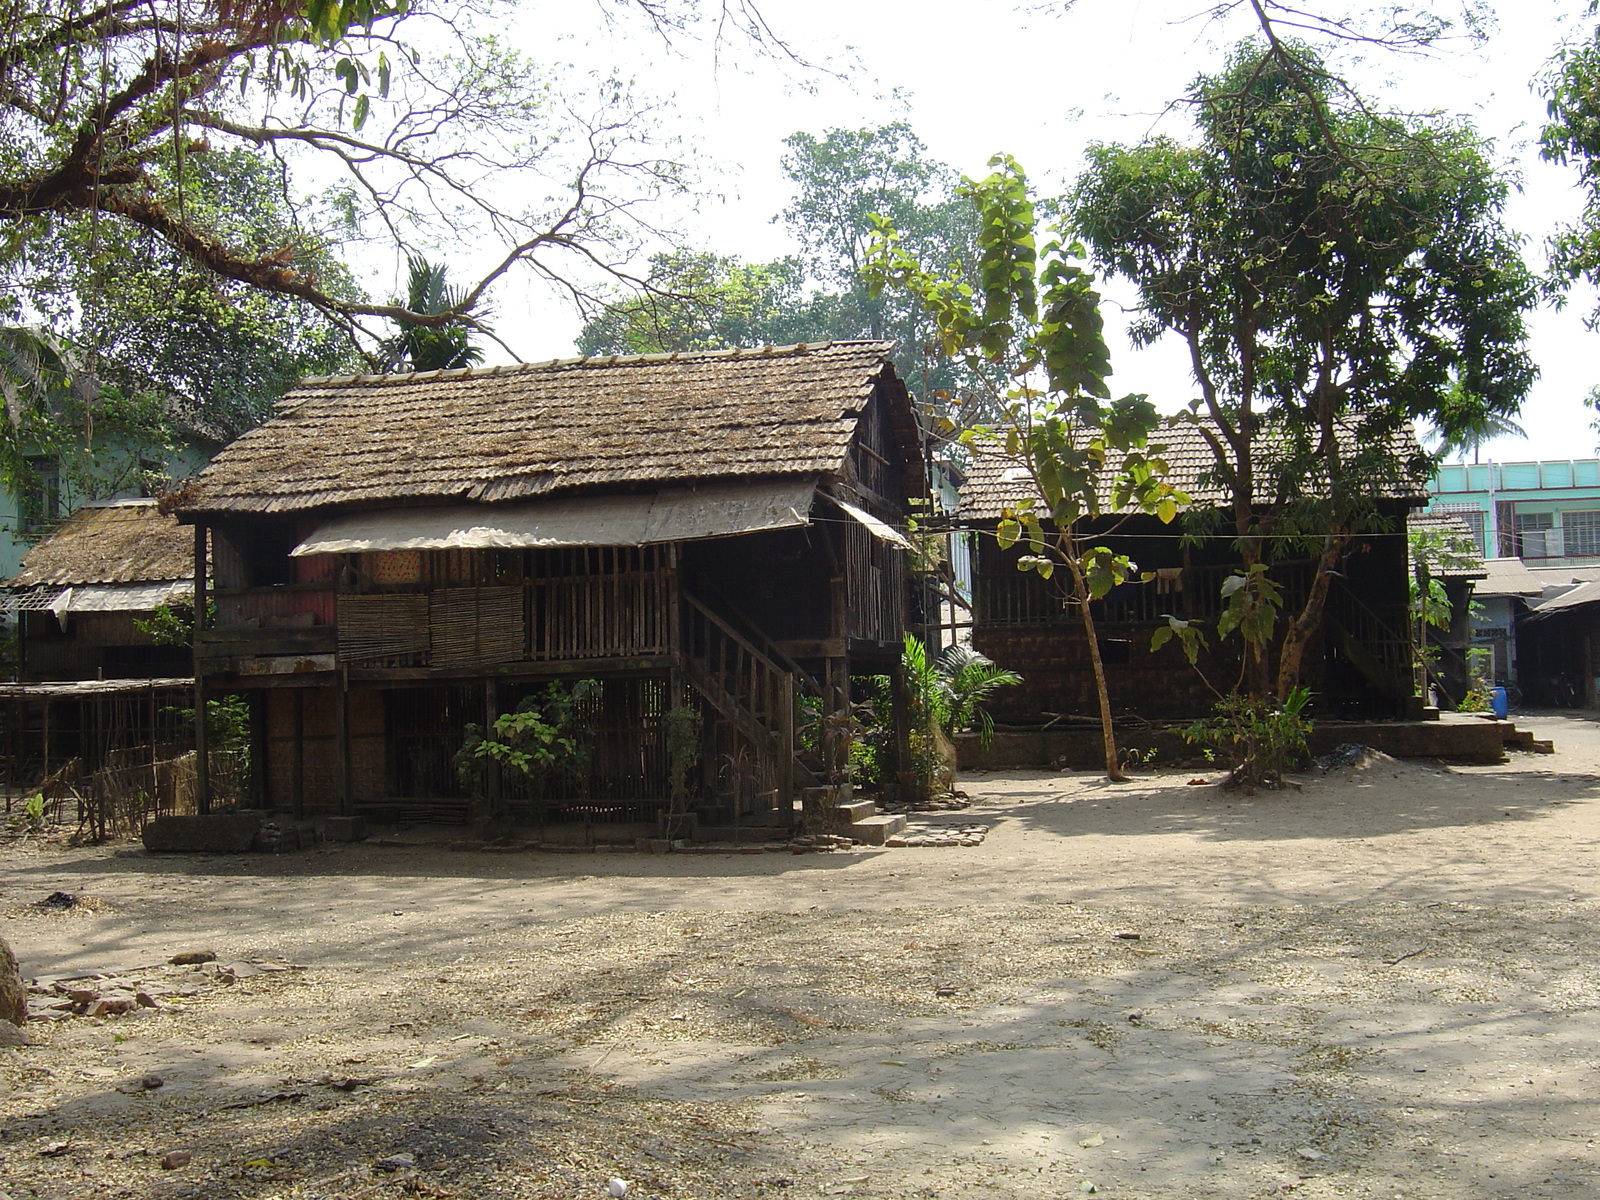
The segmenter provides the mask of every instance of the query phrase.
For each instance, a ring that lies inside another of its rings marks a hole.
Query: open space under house
[[[420,374],[309,379],[283,399],[273,418],[224,449],[189,489],[178,515],[194,527],[196,561],[209,558],[216,614],[196,636],[198,688],[207,696],[238,692],[250,700],[256,804],[297,815],[342,814],[446,821],[533,814],[595,826],[658,827],[672,794],[664,721],[678,704],[701,713],[700,743],[682,803],[704,825],[789,824],[797,791],[840,779],[842,763],[824,761],[826,723],[848,709],[852,675],[897,675],[910,593],[902,526],[909,498],[925,492],[916,421],[883,342],[848,342],[750,350],[604,358]],[[469,736],[526,699],[578,680],[598,681],[582,692],[588,759],[535,785],[509,771],[489,773],[486,795],[469,797],[457,766]]]

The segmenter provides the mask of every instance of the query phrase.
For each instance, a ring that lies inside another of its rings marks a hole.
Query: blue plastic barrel
[[[1497,686],[1491,689],[1490,694],[1491,709],[1496,719],[1503,720],[1507,718],[1509,708],[1506,688]]]

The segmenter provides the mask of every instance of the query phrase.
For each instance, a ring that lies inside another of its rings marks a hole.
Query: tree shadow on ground
[[[1600,776],[1588,771],[1519,771],[1401,763],[1360,772],[1298,777],[1299,786],[1251,792],[1221,784],[1214,769],[1201,787],[1187,781],[1202,777],[1191,771],[1138,776],[1128,783],[1076,779],[1054,786],[1044,773],[1022,786],[976,781],[968,786],[983,802],[974,819],[1015,822],[1062,837],[1090,835],[1121,837],[1185,834],[1209,840],[1277,841],[1299,839],[1375,838],[1411,832],[1514,823],[1551,817],[1567,805],[1600,799]]]

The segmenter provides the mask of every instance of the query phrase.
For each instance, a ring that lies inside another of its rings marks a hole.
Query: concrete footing
[[[1314,755],[1323,755],[1343,743],[1361,743],[1399,758],[1427,758],[1463,763],[1496,763],[1504,761],[1506,747],[1548,751],[1548,743],[1540,743],[1509,721],[1497,721],[1459,714],[1448,714],[1438,720],[1360,722],[1319,721],[1314,724],[1309,746]],[[986,752],[975,734],[962,734],[956,740],[960,768],[966,770],[992,770],[1067,766],[1075,770],[1099,770],[1104,763],[1099,727],[1085,726],[1036,732],[997,732]],[[1118,730],[1118,746],[1124,753],[1154,751],[1153,766],[1201,760],[1194,747],[1185,742],[1174,727]]]

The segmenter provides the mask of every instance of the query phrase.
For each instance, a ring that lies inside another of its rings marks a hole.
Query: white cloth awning
[[[882,540],[906,550],[912,550],[913,546],[905,536],[881,519],[858,507],[836,497],[831,497],[836,504],[847,514],[859,522],[872,534]]]
[[[193,588],[189,581],[166,581],[154,583],[76,585],[66,588],[48,606],[58,617],[66,613],[149,611],[161,605],[177,601],[192,601]]]
[[[292,550],[294,556],[398,550],[522,548],[617,545],[632,546],[733,535],[809,524],[815,481],[809,478],[661,491],[657,493],[548,499],[496,505],[403,509],[349,513],[329,520]]]

